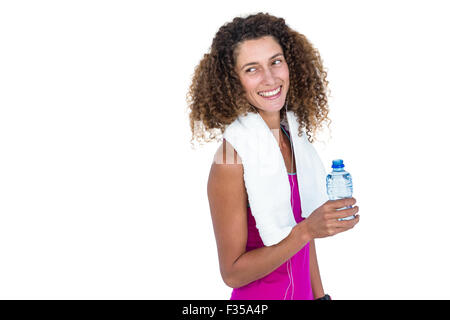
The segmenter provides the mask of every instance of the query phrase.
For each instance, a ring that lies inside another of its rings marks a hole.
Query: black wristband
[[[330,296],[327,294],[326,293],[323,297],[315,299],[318,300],[332,300]]]

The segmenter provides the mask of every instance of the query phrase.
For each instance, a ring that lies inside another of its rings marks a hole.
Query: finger
[[[355,218],[350,220],[343,220],[337,221],[336,228],[339,229],[339,232],[342,232],[350,229],[354,227],[359,221],[359,215],[355,215]]]
[[[356,199],[352,197],[351,198],[347,198],[335,200],[330,200],[329,203],[329,207],[333,209],[339,209],[344,207],[348,207],[352,206],[356,204]]]
[[[341,232],[346,230],[357,224],[354,222],[355,218],[354,219],[344,220],[340,220],[336,219],[332,221],[328,222],[328,226],[329,230],[334,230],[337,232]]]
[[[330,218],[333,219],[339,219],[344,218],[355,215],[355,214],[359,212],[359,208],[358,206],[354,206],[354,207],[337,211],[335,213],[331,214],[330,213]]]

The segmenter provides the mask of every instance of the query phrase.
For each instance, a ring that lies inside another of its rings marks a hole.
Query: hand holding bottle
[[[308,218],[301,222],[305,224],[305,227],[310,239],[328,237],[348,230],[354,227],[359,221],[359,215],[356,215],[359,210],[359,206],[354,206],[357,199],[353,198],[348,198],[336,200],[330,200],[325,203],[314,211]],[[350,220],[338,220],[347,217],[355,215],[355,218]],[[347,209],[342,209],[340,208],[353,206]]]

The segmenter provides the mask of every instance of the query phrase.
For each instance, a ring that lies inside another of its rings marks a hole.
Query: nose
[[[264,85],[271,86],[273,86],[275,83],[275,78],[274,74],[273,74],[271,69],[265,69],[264,72],[263,77],[263,81]]]

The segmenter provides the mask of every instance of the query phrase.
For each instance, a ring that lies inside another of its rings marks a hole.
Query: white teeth
[[[266,92],[258,92],[258,94],[262,96],[267,97],[273,96],[279,93],[281,89],[281,86],[276,89],[272,91]]]

